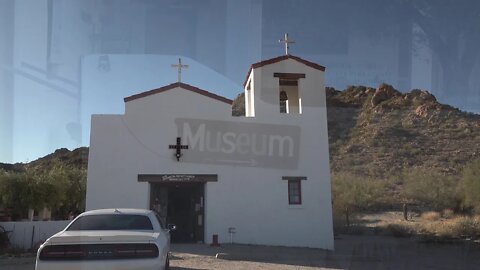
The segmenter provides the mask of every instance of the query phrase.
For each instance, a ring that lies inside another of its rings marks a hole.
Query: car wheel
[[[167,270],[171,269],[170,268],[169,260],[169,256],[168,254],[165,262],[165,266],[164,269]]]

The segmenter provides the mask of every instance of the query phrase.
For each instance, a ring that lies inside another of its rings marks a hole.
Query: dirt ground
[[[459,244],[431,244],[421,243],[414,239],[372,235],[341,235],[335,241],[335,252],[315,249],[301,248],[272,247],[241,245],[223,245],[219,247],[213,247],[197,244],[178,244],[172,245],[172,256],[171,265],[173,270],[186,270],[227,269],[231,270],[250,269],[280,270],[301,269],[355,269],[359,270],[374,269],[479,269],[480,261],[480,245],[470,242]],[[0,270],[34,270],[34,257],[17,259],[0,258]]]
[[[202,246],[178,245],[174,247],[174,258],[171,265],[178,269],[265,269],[269,270],[312,269],[436,269],[479,269],[480,261],[480,246],[474,243],[454,244],[428,244],[420,243],[414,239],[398,238],[383,236],[363,235],[355,236],[349,235],[339,237],[335,242],[336,250],[332,252],[315,249],[301,248],[270,247],[237,245],[225,245],[219,248],[214,248]],[[222,259],[214,258],[219,252]]]

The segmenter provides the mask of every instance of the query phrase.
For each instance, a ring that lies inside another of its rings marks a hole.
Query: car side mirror
[[[175,231],[176,229],[176,225],[172,224],[168,224],[167,227],[169,231]]]

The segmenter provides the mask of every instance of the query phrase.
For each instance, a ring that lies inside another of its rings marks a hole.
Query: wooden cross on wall
[[[176,139],[176,144],[174,145],[169,145],[169,149],[176,149],[175,156],[178,162],[180,159],[180,158],[183,154],[181,153],[181,149],[188,149],[188,145],[182,145],[181,143],[181,139],[182,138],[178,137]]]

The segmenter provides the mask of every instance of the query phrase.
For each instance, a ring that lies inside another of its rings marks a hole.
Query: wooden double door
[[[176,230],[171,233],[171,241],[175,243],[195,243],[204,242],[204,189],[205,183],[193,182],[170,182],[166,183],[150,183],[151,190],[150,195],[150,209],[154,210],[159,215],[161,220],[165,225],[172,224],[176,225]]]

